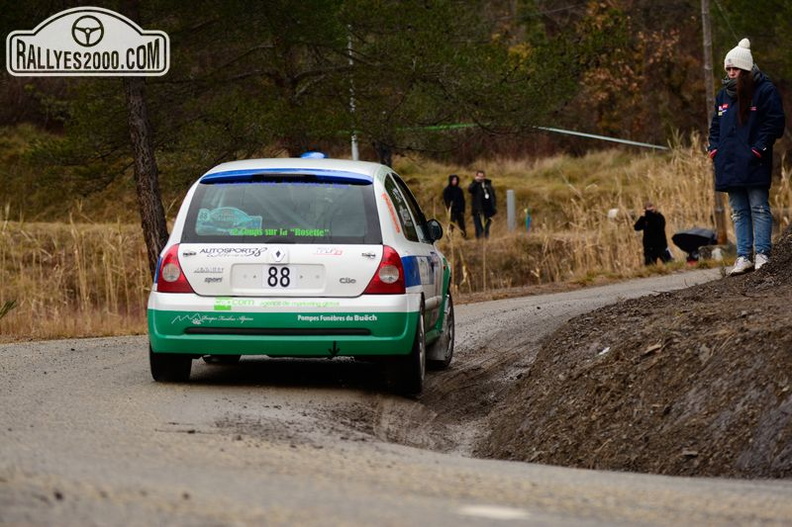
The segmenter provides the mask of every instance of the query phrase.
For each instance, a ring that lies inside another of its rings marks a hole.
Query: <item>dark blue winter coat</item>
[[[755,81],[753,98],[747,122],[740,125],[739,120],[739,105],[736,97],[730,97],[725,88],[717,94],[715,112],[711,121],[708,151],[717,150],[714,157],[715,175],[715,188],[719,191],[727,191],[731,188],[753,186],[770,187],[773,155],[773,143],[784,134],[785,118],[781,100],[777,90],[770,80],[762,73],[755,69],[754,74]]]

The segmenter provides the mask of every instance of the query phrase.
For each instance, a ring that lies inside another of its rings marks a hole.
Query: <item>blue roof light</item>
[[[324,159],[328,157],[327,155],[320,151],[307,151],[300,156],[300,158],[315,159]]]

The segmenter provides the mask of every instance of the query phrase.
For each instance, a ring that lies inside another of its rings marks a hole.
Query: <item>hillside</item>
[[[575,318],[545,340],[532,369],[519,380],[491,420],[491,433],[478,453],[484,456],[574,467],[679,475],[751,478],[787,478],[792,476],[792,333],[789,329],[792,324],[792,228],[788,228],[775,246],[773,260],[760,271],[738,277],[729,277],[675,292],[626,301]]]

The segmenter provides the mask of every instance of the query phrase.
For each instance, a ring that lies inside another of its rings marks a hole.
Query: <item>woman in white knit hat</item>
[[[734,275],[760,268],[769,261],[771,250],[772,218],[769,204],[774,142],[784,134],[785,117],[780,97],[775,87],[753,62],[749,39],[745,38],[725,56],[724,65],[727,75],[723,82],[724,86],[717,95],[715,112],[710,125],[708,153],[714,161],[716,190],[728,193],[737,241],[737,259],[729,274]]]

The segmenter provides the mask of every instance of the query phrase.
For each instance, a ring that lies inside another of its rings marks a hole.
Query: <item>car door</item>
[[[435,324],[439,316],[442,297],[443,274],[442,259],[430,236],[426,218],[412,193],[406,184],[397,174],[392,173],[393,186],[389,191],[396,207],[404,228],[405,237],[408,238],[411,255],[417,266],[425,302],[425,319],[428,328]]]

